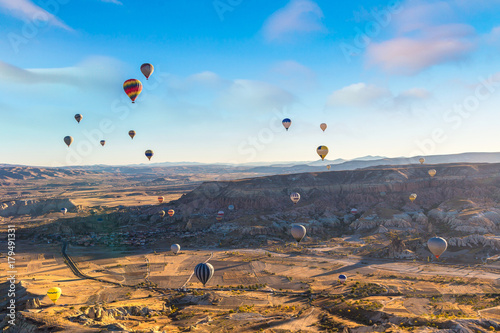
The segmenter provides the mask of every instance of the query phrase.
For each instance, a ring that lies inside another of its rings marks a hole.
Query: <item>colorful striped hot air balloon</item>
[[[123,88],[125,92],[132,101],[132,103],[135,103],[135,101],[138,96],[142,91],[142,84],[139,80],[135,79],[129,79],[124,82],[123,87]]]
[[[346,275],[342,274],[338,277],[340,283],[343,284],[345,283],[347,278]]]
[[[159,196],[158,199],[159,203],[162,203],[164,201],[164,197],[163,196]]]
[[[291,120],[288,118],[286,118],[282,120],[282,123],[286,130],[288,131],[288,129],[291,125]]]
[[[155,153],[151,150],[146,150],[145,155],[148,159],[149,160],[151,160],[151,158],[154,154]]]
[[[319,146],[317,149],[317,153],[321,158],[323,161],[324,159],[328,153],[328,147],[324,146]]]
[[[136,134],[137,133],[133,130],[130,130],[129,133],[128,133],[132,140],[135,136]]]
[[[145,63],[141,65],[140,69],[142,73],[143,73],[147,80],[150,76],[152,74],[154,70],[154,66],[152,64],[148,63]]]
[[[356,213],[357,215],[358,211],[356,208],[352,208],[351,210],[351,214],[355,215]]]
[[[176,212],[172,209],[169,209],[168,212],[167,212],[170,217],[172,217],[175,213]]]
[[[101,140],[100,143],[103,147],[104,146],[106,141],[105,140]]]
[[[224,215],[224,211],[219,211],[216,218],[217,221],[221,221],[223,219]]]

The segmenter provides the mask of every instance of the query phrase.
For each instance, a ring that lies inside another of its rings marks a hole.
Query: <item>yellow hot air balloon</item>
[[[151,150],[146,150],[145,154],[149,161],[150,159],[151,161],[151,158],[154,154],[155,153]]]
[[[130,130],[129,132],[129,136],[133,139],[136,134],[136,132],[134,130]]]
[[[325,129],[326,131],[327,125],[326,123],[322,123],[321,125],[320,123],[320,127],[324,133]]]
[[[413,202],[415,202],[413,201],[417,198],[417,194],[411,194],[409,197],[410,201]]]
[[[419,162],[422,164],[424,164],[425,160],[426,159],[422,157],[422,158],[419,159]]]
[[[329,171],[331,169],[331,165],[327,165],[326,167]]]
[[[328,153],[329,150],[328,149],[326,146],[320,146],[317,148],[317,152],[319,156],[320,156],[323,161],[324,159]]]
[[[168,212],[167,212],[170,217],[172,217],[175,213],[176,212],[172,209],[169,209]]]
[[[436,170],[434,169],[432,169],[428,171],[428,174],[432,177],[434,177],[436,174]]]
[[[61,295],[62,292],[60,288],[56,287],[52,287],[47,291],[47,295],[51,301],[55,304]]]

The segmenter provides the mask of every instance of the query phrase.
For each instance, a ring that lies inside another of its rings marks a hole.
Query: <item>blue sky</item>
[[[143,151],[154,149],[153,162],[184,161],[234,163],[316,160],[316,146],[325,145],[330,149],[328,159],[378,155],[391,157],[456,153],[470,151],[497,151],[500,92],[500,39],[499,0],[470,1],[466,0],[434,1],[426,0],[337,2],[304,0],[281,1],[241,0],[164,1],[90,0],[52,0],[48,1],[0,0],[0,157],[0,163],[57,166],[63,165],[148,163]],[[122,89],[123,82],[131,77],[141,80],[145,89],[132,105]],[[144,62],[152,63],[156,70],[147,82],[138,68]],[[285,116],[293,120],[287,133],[280,123]],[[67,134],[76,140],[69,149],[62,141]],[[133,141],[126,135],[131,128],[138,133]],[[72,117],[77,113],[84,115],[80,125]],[[329,125],[324,134],[318,126],[323,121]],[[106,147],[99,146],[100,139],[106,139]]]

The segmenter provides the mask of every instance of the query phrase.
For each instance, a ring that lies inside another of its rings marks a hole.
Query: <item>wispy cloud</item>
[[[372,42],[367,49],[367,61],[369,65],[379,67],[387,73],[402,75],[413,75],[433,66],[454,61],[465,60],[477,47],[477,35],[475,30],[471,25],[458,23],[455,13],[455,8],[445,1],[428,2],[420,0],[408,0],[403,7],[402,11],[395,16],[395,37],[378,43]]]
[[[124,4],[120,1],[116,0],[99,0],[106,3],[111,3],[119,5],[123,5]]]
[[[47,22],[55,26],[71,31],[73,29],[68,26],[62,21],[58,18],[44,9],[35,4],[29,0],[0,0],[0,10],[6,12],[14,17],[22,20],[35,21],[40,21]]]
[[[432,95],[428,90],[421,88],[413,88],[399,92],[398,94],[394,94],[387,88],[361,82],[347,86],[335,91],[327,98],[326,108],[337,107],[372,108],[383,108],[398,109],[405,108],[413,104],[428,100]]]
[[[273,13],[265,23],[263,27],[263,32],[266,39],[270,41],[280,39],[294,33],[305,33],[322,31],[326,31],[326,29],[322,22],[324,16],[322,11],[318,4],[309,0],[292,0],[284,7]]]

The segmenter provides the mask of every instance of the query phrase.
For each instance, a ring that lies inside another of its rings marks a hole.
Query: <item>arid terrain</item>
[[[1,328],[6,332],[347,332],[490,332],[500,329],[500,163],[450,163],[430,165],[384,165],[355,170],[324,171],[275,175],[252,168],[221,168],[202,166],[57,169],[14,166],[0,167],[0,219],[2,240],[7,240],[7,226],[15,225],[16,313],[15,325],[9,322],[6,310],[10,282],[1,284]],[[215,269],[215,274],[205,287],[192,275],[195,264],[209,261]],[[448,250],[437,260],[429,251],[425,242],[435,235],[448,240]],[[298,245],[290,234],[290,226],[297,223],[307,227],[307,236]],[[7,245],[2,245],[0,270],[3,282],[9,277]],[[49,287],[62,288],[62,295],[54,306],[46,295]],[[295,206],[290,199],[291,192],[300,192],[301,200]],[[181,252],[174,256],[169,247],[176,243],[181,245]],[[159,212],[175,209],[175,215],[162,217]],[[338,281],[339,274],[348,276],[345,285]],[[222,221],[215,220],[219,210],[225,211]],[[437,171],[435,178],[428,175],[429,168]],[[408,197],[413,193],[418,195],[413,204]],[[64,216],[61,208],[69,209]],[[156,201],[161,194],[163,203]]]

